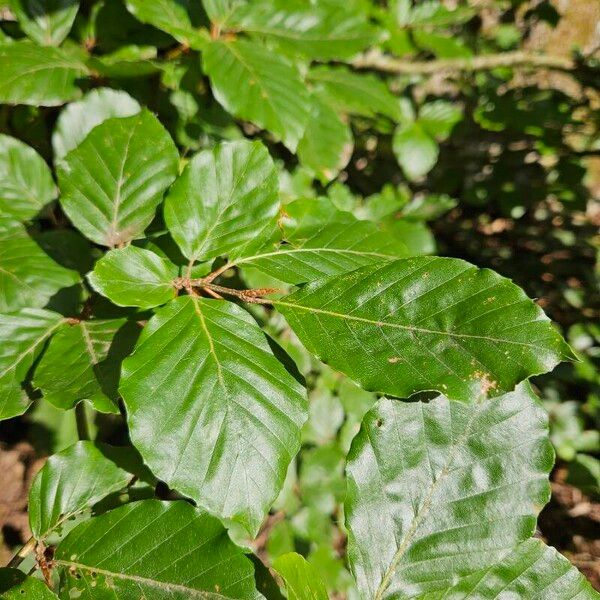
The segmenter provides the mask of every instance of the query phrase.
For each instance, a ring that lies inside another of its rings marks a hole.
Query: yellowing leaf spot
[[[387,359],[390,364],[395,364],[400,361],[400,358],[398,357],[391,357]]]

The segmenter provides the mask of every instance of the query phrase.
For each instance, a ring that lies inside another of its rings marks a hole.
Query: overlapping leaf
[[[143,597],[155,600],[228,599],[253,600],[261,597],[255,589],[253,564],[228,537],[227,532],[218,520],[182,501],[168,503],[155,500],[146,500],[128,504],[86,521],[75,528],[57,547],[55,558],[56,566],[63,572],[65,597],[77,597],[82,600],[117,596],[126,600]]]
[[[79,402],[85,400],[91,402],[96,409],[102,412],[118,413],[117,392],[121,362],[130,352],[135,341],[137,327],[134,323],[127,325],[125,319],[109,319],[105,320],[82,320],[64,325],[59,329],[50,342],[47,349],[36,368],[33,381],[34,386],[41,390],[45,399],[57,407],[67,410],[72,408]]]
[[[57,194],[50,169],[41,156],[32,148],[12,137],[0,134],[0,214],[9,216],[19,220],[28,220],[35,216],[50,202],[55,198]]]
[[[151,308],[164,304],[176,296],[176,290],[174,286],[174,280],[178,275],[178,268],[167,259],[160,256],[152,251],[130,245],[126,248],[111,250],[97,262],[93,271],[88,277],[93,288],[119,306],[137,306],[143,308]]]
[[[21,28],[29,38],[38,43],[44,45],[57,46],[66,38],[73,24],[79,7],[79,0],[9,0],[9,4],[17,19]]]
[[[294,552],[290,552],[279,557],[273,562],[272,568],[281,576],[285,583],[288,600],[328,600],[327,590],[315,569],[300,555]]]
[[[42,580],[28,576],[21,570],[10,568],[0,568],[0,594],[3,600],[52,600],[57,598]]]
[[[79,96],[80,91],[76,84],[77,78],[82,77],[88,73],[86,66],[78,59],[58,48],[42,47],[26,41],[19,41],[8,44],[0,44],[0,71],[3,75],[0,79],[0,102],[8,104],[25,104],[37,106],[55,106],[60,105]]]
[[[89,92],[80,100],[70,103],[60,114],[57,120],[52,137],[52,144],[56,160],[62,158],[71,150],[80,144],[94,127],[111,118],[133,116],[141,111],[140,104],[125,92],[108,88],[98,88]]]
[[[428,403],[407,403],[384,399],[365,416],[361,431],[354,440],[348,459],[348,493],[346,503],[346,516],[349,533],[349,560],[364,598],[411,598],[451,587],[455,581],[488,568],[505,558],[519,542],[530,537],[534,532],[537,514],[550,496],[548,475],[553,463],[553,451],[547,436],[547,416],[528,384],[522,384],[516,391],[498,398],[466,404],[454,402],[442,396]]]
[[[120,449],[85,441],[80,441],[63,451],[51,456],[35,477],[29,493],[29,521],[32,532],[36,539],[42,540],[68,519],[93,505],[111,493],[121,490],[132,480],[133,476],[118,466],[111,457],[111,453],[118,453]]]
[[[237,260],[234,264],[252,266],[269,275],[284,282],[298,284],[313,280],[326,276],[344,273],[368,264],[380,263],[407,255],[407,250],[401,240],[390,235],[384,235],[377,225],[368,221],[359,221],[348,212],[338,211],[327,198],[317,200],[299,200],[285,206],[285,217],[280,220],[284,239],[277,247],[268,246],[259,253]]]
[[[233,26],[248,33],[275,40],[291,52],[299,53],[313,59],[328,60],[350,58],[375,42],[379,36],[377,29],[369,23],[364,12],[348,10],[341,11],[332,6],[324,4],[304,8],[290,6],[289,3],[266,1],[247,3],[235,11],[230,19],[229,27]]]
[[[469,401],[481,394],[497,395],[512,390],[516,384],[533,374],[549,371],[561,360],[573,358],[572,351],[538,306],[510,281],[487,269],[479,269],[461,260],[436,257],[417,257],[364,267],[348,274],[319,280],[309,284],[274,304],[284,315],[305,346],[322,360],[353,378],[366,389],[404,397],[421,390],[436,390],[456,400]]]
[[[38,309],[25,309],[18,313],[0,315],[0,419],[6,419],[23,413],[28,407],[30,402],[20,385],[25,379],[34,361],[41,351],[46,340],[59,328],[63,321],[63,316],[49,311]]]
[[[158,120],[147,109],[131,117],[109,119],[93,129],[83,142],[59,161],[57,170],[61,194],[60,203],[73,223],[86,237],[99,244],[112,247],[139,237],[151,221],[166,189],[176,177],[178,169],[178,153],[173,141]]]
[[[234,116],[251,121],[260,127],[269,130],[291,150],[295,151],[302,136],[310,115],[310,97],[297,69],[282,56],[256,43],[246,40],[212,41],[203,53],[203,66],[210,79],[214,95],[221,104]],[[240,89],[244,89],[244,93],[240,94]]]
[[[316,95],[313,95],[311,101],[312,110],[310,119],[297,148],[298,157],[303,165],[311,169],[322,182],[326,183],[335,178],[348,163],[351,157],[354,145],[352,132],[347,122],[328,104]]]
[[[18,310],[25,307],[43,307],[53,295],[61,289],[74,285],[80,281],[80,277],[77,272],[64,268],[49,257],[29,236],[23,226],[9,219],[1,219],[0,228],[0,312],[9,312]]]
[[[243,256],[249,251],[248,247],[260,245],[271,235],[278,209],[278,179],[277,170],[266,148],[260,142],[236,141],[217,145],[215,149],[202,152],[193,157],[173,186],[166,198],[164,212],[166,221],[170,231],[185,256],[192,261],[199,259],[207,260],[222,255]]]
[[[121,392],[127,409],[131,438],[153,473],[183,494],[190,496],[200,505],[219,517],[239,521],[252,535],[256,533],[266,513],[282,486],[288,465],[299,448],[301,426],[306,418],[306,401],[302,388],[273,355],[264,335],[248,313],[232,303],[188,296],[176,299],[158,311],[145,328],[132,356],[123,362]]]
[[[154,26],[170,34],[181,43],[196,49],[201,49],[206,45],[208,36],[205,32],[204,36],[197,27],[200,18],[199,3],[192,0],[154,0],[150,2],[143,0],[126,0],[127,8],[140,21]]]

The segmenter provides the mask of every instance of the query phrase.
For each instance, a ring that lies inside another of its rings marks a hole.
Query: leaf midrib
[[[71,561],[61,560],[55,560],[56,564],[69,568],[73,568],[103,575],[125,581],[132,581],[139,585],[144,585],[170,592],[182,592],[186,594],[191,598],[202,598],[210,600],[232,600],[231,597],[212,592],[191,588],[184,585],[159,581],[140,576],[102,569]]]
[[[360,322],[378,327],[385,327],[426,334],[446,336],[456,338],[461,338],[483,340],[495,343],[504,344],[508,344],[533,348],[538,348],[538,346],[529,343],[506,339],[474,334],[460,333],[416,327],[411,325],[404,325],[397,323],[392,323],[379,320],[374,320],[364,317],[355,316],[298,304],[283,300],[269,300],[275,306],[282,306],[337,318],[353,321]]]

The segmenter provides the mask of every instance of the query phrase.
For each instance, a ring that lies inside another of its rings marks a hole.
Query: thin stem
[[[218,293],[237,297],[245,302],[260,304],[273,304],[270,300],[261,297],[264,295],[281,291],[273,288],[240,290],[224,287],[203,281],[197,285],[205,289],[213,291]]]
[[[229,262],[223,265],[218,269],[213,272],[202,280],[206,283],[210,283],[220,275],[231,268],[235,267],[235,263]]]
[[[575,61],[569,57],[520,51],[507,52],[463,58],[442,59],[427,61],[409,61],[393,57],[374,50],[359,57],[352,62],[352,66],[358,69],[374,70],[397,74],[429,75],[447,71],[474,71],[489,70],[500,67],[545,68],[567,71],[574,70],[577,66]]]
[[[78,436],[80,440],[89,440],[91,439],[87,409],[85,402],[81,401],[76,405],[75,409],[75,413],[77,428]]]
[[[7,564],[7,568],[17,568],[30,553],[35,549],[36,545],[36,539],[32,536],[21,548],[12,558]]]

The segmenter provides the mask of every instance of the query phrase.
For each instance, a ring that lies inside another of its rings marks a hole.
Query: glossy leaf
[[[180,43],[201,50],[206,44],[208,40],[208,33],[203,35],[195,25],[199,18],[199,3],[192,0],[154,0],[150,3],[146,0],[126,0],[128,10],[140,21],[154,26],[170,34]]]
[[[234,264],[251,266],[279,280],[289,283],[299,284],[326,276],[344,273],[368,264],[377,264],[407,255],[407,249],[399,239],[384,234],[376,224],[366,221],[359,221],[351,213],[338,211],[327,198],[315,200],[298,200],[285,206],[285,217],[279,220],[283,235],[283,242],[274,248],[266,247],[260,253],[237,260]]]
[[[396,131],[393,138],[393,151],[407,178],[412,181],[419,179],[429,172],[437,162],[439,151],[438,143],[427,132],[421,123],[416,122],[401,126]]]
[[[64,573],[64,588],[69,597],[76,595],[82,600],[112,596],[125,600],[132,600],[144,597],[155,600],[224,599],[256,599],[260,597],[254,585],[254,568],[252,563],[228,537],[227,532],[218,520],[182,501],[170,502],[146,500],[128,504],[91,519],[77,526],[58,546],[55,557],[57,565]]]
[[[60,203],[72,222],[86,237],[99,244],[112,247],[139,237],[151,221],[165,191],[175,178],[178,170],[178,153],[169,135],[157,119],[146,109],[131,117],[109,119],[93,129],[84,141],[59,161],[57,171],[61,193]]]
[[[266,513],[282,486],[288,465],[299,448],[301,426],[306,419],[307,406],[303,389],[274,357],[264,335],[247,312],[232,303],[188,296],[178,298],[159,310],[146,326],[132,356],[123,362],[121,391],[127,410],[131,439],[154,474],[173,488],[192,498],[201,506],[221,518],[239,521],[252,535],[256,533]]]
[[[57,407],[66,410],[73,408],[80,401],[87,400],[92,403],[96,410],[103,412],[118,413],[117,392],[121,362],[133,345],[127,338],[131,337],[135,340],[135,325],[126,328],[124,319],[110,319],[106,320],[82,320],[64,325],[59,329],[50,342],[35,371],[33,382],[35,387],[40,389],[45,399]]]
[[[61,289],[74,285],[80,281],[80,277],[77,272],[64,268],[53,260],[31,239],[22,225],[8,220],[4,222],[8,230],[0,234],[0,312],[11,312],[26,307],[44,307],[49,299]]]
[[[20,570],[11,568],[0,568],[0,597],[4,600],[52,600],[57,598],[42,580],[28,576]]]
[[[305,8],[286,6],[283,2],[279,5],[269,0],[250,3],[237,9],[232,15],[235,26],[248,33],[275,40],[285,48],[313,59],[326,60],[350,58],[375,42],[379,36],[377,29],[368,22],[365,14],[358,11],[346,10],[341,11],[332,6],[322,4]]]
[[[166,222],[173,237],[186,257],[193,261],[200,259],[207,260],[222,255],[243,256],[249,243],[254,246],[263,242],[271,233],[279,207],[277,170],[267,150],[261,143],[244,140],[220,144],[212,150],[206,150],[194,156],[170,190],[165,202],[164,212]]]
[[[309,71],[308,76],[309,80],[321,94],[334,106],[344,112],[370,117],[374,116],[379,113],[396,121],[401,119],[400,101],[391,93],[384,82],[378,77],[371,74],[355,73],[344,67],[317,66]]]
[[[335,178],[348,163],[352,155],[354,144],[352,132],[347,122],[338,115],[336,111],[314,94],[311,101],[312,108],[311,117],[297,148],[298,157],[303,165],[311,169],[322,183],[326,183]]]
[[[29,38],[41,45],[58,46],[67,36],[74,22],[79,6],[79,0],[9,0],[9,4],[17,19],[21,28]]]
[[[174,284],[174,280],[178,275],[178,268],[167,259],[160,256],[152,251],[130,245],[126,248],[111,250],[97,262],[93,271],[87,276],[93,288],[119,306],[137,306],[143,308],[151,308],[164,304],[175,297],[177,293]]]
[[[534,533],[537,514],[550,497],[548,477],[554,458],[547,430],[547,415],[526,382],[515,391],[500,398],[466,404],[453,402],[442,396],[430,402],[405,403],[384,398],[366,415],[360,432],[354,440],[348,458],[348,491],[345,508],[346,524],[349,531],[349,559],[363,598],[411,598],[450,587],[457,580],[490,567],[504,558],[514,546]]]
[[[49,311],[38,309],[24,309],[20,313],[8,314],[0,314],[0,419],[5,419],[22,414],[28,407],[30,403],[20,384],[25,380],[32,365],[42,349],[45,342],[62,324],[64,318],[60,315]]]
[[[118,448],[108,446],[87,441],[80,441],[61,452],[50,457],[33,481],[29,494],[29,521],[32,532],[36,539],[42,540],[67,520],[95,504],[108,495],[125,488],[134,476],[117,466],[111,457],[111,453],[119,453]]]
[[[288,600],[327,600],[328,596],[324,585],[320,577],[314,568],[300,555],[294,552],[290,552],[279,557],[274,561],[272,567],[282,578],[285,583]]]
[[[80,100],[70,103],[59,115],[52,137],[52,143],[55,159],[60,159],[81,143],[93,128],[111,118],[133,116],[141,111],[139,103],[125,92],[108,88],[98,88],[89,92]]]
[[[283,299],[274,301],[304,345],[324,362],[350,376],[366,389],[404,397],[421,390],[436,390],[456,400],[471,401],[480,395],[497,395],[512,390],[516,384],[532,375],[549,371],[560,361],[573,358],[572,351],[538,306],[510,281],[487,269],[479,269],[461,260],[436,257],[417,257],[364,267],[344,275],[322,279],[307,285]]]
[[[87,74],[87,67],[77,59],[58,48],[42,47],[26,41],[19,41],[0,45],[0,102],[8,104],[24,104],[42,106],[55,106],[60,105],[79,96],[80,91],[76,84],[76,79]]]
[[[500,598],[538,598],[542,600],[568,599],[573,600],[598,600],[600,595],[570,562],[553,548],[545,545],[541,540],[533,539],[523,542],[515,548],[505,551],[503,559],[491,567],[475,574],[440,592],[416,596],[417,600],[435,600],[441,597],[463,600],[475,598],[483,600],[494,600]]]
[[[56,197],[57,193],[50,169],[41,156],[33,149],[19,140],[9,136],[0,134],[0,214],[9,216],[22,221],[28,220],[34,217],[50,202]]]
[[[203,66],[210,79],[215,98],[234,116],[251,121],[260,127],[268,130],[284,143],[291,151],[295,150],[304,133],[310,114],[310,97],[297,69],[282,56],[254,42],[242,40],[216,41],[210,43],[203,54]],[[245,90],[244,94],[239,93],[240,87]]]

